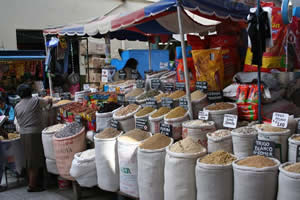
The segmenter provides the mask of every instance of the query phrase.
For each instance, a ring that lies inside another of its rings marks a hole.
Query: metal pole
[[[152,68],[152,64],[151,57],[152,59],[151,52],[151,45],[152,45],[149,39],[148,43],[149,49],[149,53],[148,57],[149,61],[149,70],[150,72]]]
[[[186,47],[184,39],[184,35],[182,26],[181,13],[182,9],[180,6],[181,3],[180,0],[177,0],[177,12],[179,28],[180,35],[181,41],[182,52],[184,69],[185,85],[186,89],[186,93],[188,104],[188,108],[190,119],[193,119],[193,114],[192,107],[190,90],[189,77],[189,73],[187,63],[186,51]]]
[[[89,85],[90,83],[90,75],[89,60],[88,45],[88,38],[86,38],[86,57],[87,69],[88,83]]]
[[[50,96],[53,96],[53,89],[52,82],[51,73],[50,66],[48,66],[48,71],[47,75],[48,73],[49,86],[50,92]],[[44,37],[45,47],[46,55],[46,59],[49,55],[50,56],[51,51],[50,48],[47,47],[47,40],[45,35]],[[45,62],[45,66],[46,65],[48,64]],[[46,70],[46,66],[45,67]]]
[[[261,102],[262,98],[261,83],[261,67],[262,66],[258,65],[258,119],[259,123],[262,123],[262,115]],[[256,14],[258,24],[257,28],[259,33],[259,23],[260,7],[260,0],[257,0],[257,7]],[[258,43],[260,44],[258,50],[259,55],[262,55],[261,42],[260,34],[258,34]]]

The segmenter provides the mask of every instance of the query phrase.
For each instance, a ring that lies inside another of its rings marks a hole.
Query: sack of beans
[[[229,114],[238,115],[237,106],[235,103],[229,103],[221,102],[219,103],[211,104],[205,107],[204,106],[204,111],[207,111],[209,114],[209,119],[210,121],[214,121],[215,123],[216,128],[219,129],[224,128],[223,126],[224,116],[225,114]]]
[[[191,120],[183,123],[183,130],[182,137],[184,138],[189,136],[190,137],[200,144],[206,148],[207,148],[207,133],[210,133],[216,131],[215,124],[213,121],[194,120]]]
[[[169,137],[163,135],[158,133],[147,139],[139,145],[137,154],[138,160],[138,181],[139,195],[140,199],[147,200],[164,200],[164,172],[165,162],[166,148],[173,143],[173,139]]]
[[[172,126],[172,138],[176,140],[181,139],[182,137],[182,123],[190,118],[189,117],[187,110],[186,110],[182,107],[178,106],[170,111],[167,115],[164,116],[164,122]]]
[[[238,157],[239,159],[242,158],[250,156],[253,154],[254,143],[258,134],[256,129],[252,127],[241,127],[231,131],[232,138],[233,148],[234,155]]]
[[[70,175],[77,181],[80,186],[87,187],[92,187],[97,185],[97,173],[95,159],[95,149],[90,149],[85,151],[77,153],[74,156],[70,170]]]
[[[221,150],[225,151],[229,153],[232,153],[233,146],[232,143],[232,138],[231,131],[226,129],[221,129],[214,132],[210,133],[207,134],[208,142],[207,147],[208,145],[208,151],[209,153]]]
[[[276,146],[275,151],[275,158],[276,158],[282,162],[286,162],[287,161],[288,145],[288,139],[290,135],[290,130],[288,129],[284,129],[276,127],[274,127],[269,124],[259,124],[261,125],[256,125],[256,127],[258,131],[258,139],[261,140],[269,141],[274,142]]]
[[[135,120],[135,125],[137,128],[137,124],[139,120],[146,121],[145,125],[147,126],[142,130],[148,131],[150,129],[149,116],[155,112],[157,112],[155,111],[157,110],[152,107],[145,107],[143,108],[137,112],[134,116]]]
[[[113,113],[117,111],[121,108],[119,104],[115,103],[105,103],[96,113],[96,132],[100,132],[104,130],[106,128],[110,127],[111,120],[113,116]]]
[[[179,99],[183,97],[185,97],[186,94],[185,91],[181,90],[177,90],[173,92],[169,95],[166,97],[173,99],[173,103],[174,107],[180,106],[179,105]]]
[[[52,160],[55,160],[55,156],[53,146],[53,135],[58,131],[65,127],[65,125],[63,124],[58,124],[45,128],[42,132],[42,140],[44,151],[45,157]]]
[[[164,116],[169,112],[170,112],[171,109],[166,107],[160,107],[157,111],[150,115],[149,118],[150,131],[152,134],[160,132],[160,122],[161,124],[164,120]]]
[[[132,197],[139,198],[138,183],[137,178],[138,172],[137,153],[137,149],[140,143],[151,136],[151,133],[143,131],[139,129],[134,129],[132,130],[127,132],[123,135],[119,137],[118,138],[118,156],[119,160],[120,182],[120,191]]]
[[[192,200],[196,199],[197,194],[196,189],[196,183],[195,168],[197,159],[204,156],[206,153],[206,149],[201,145],[195,142],[192,138],[188,137],[184,139],[177,142],[170,146],[166,149],[167,153],[165,161],[165,169],[164,173],[165,177],[164,192],[164,200],[181,200],[185,199],[188,200]]]
[[[248,200],[272,200],[276,199],[277,188],[278,168],[280,164],[279,160],[273,158],[269,158],[262,156],[251,156],[233,162],[234,182],[234,200],[241,200],[239,199]]]
[[[125,132],[131,130],[135,128],[135,123],[134,114],[138,112],[141,108],[142,107],[136,104],[130,104],[125,107],[121,108],[115,112],[113,114],[113,119],[118,121],[120,125],[120,129]]]
[[[232,162],[237,158],[231,154],[227,152],[221,151],[217,151],[197,160],[196,171],[197,200],[233,200],[233,179]]]
[[[67,125],[53,136],[53,144],[55,156],[56,163],[59,174],[62,177],[69,180],[74,180],[74,178],[69,174],[70,170],[75,153],[81,152],[85,150],[86,148],[86,139],[85,128],[84,128],[79,124],[75,122],[74,122]]]
[[[300,198],[300,162],[296,163],[294,163],[288,162],[281,165],[280,165],[279,169],[280,171],[279,176],[278,187],[278,191],[277,200],[299,200]]]
[[[288,161],[291,162],[300,162],[300,155],[298,153],[299,150],[297,149],[300,149],[300,134],[296,134],[292,135],[288,140],[289,142],[288,149],[289,147],[288,154]]]
[[[95,150],[95,159],[98,179],[97,180],[99,188],[103,190],[108,191],[115,192],[119,190],[119,165],[118,161],[117,142],[117,138],[123,133],[113,128],[107,128],[94,136]]]
[[[198,115],[199,111],[203,110],[203,108],[207,106],[209,103],[207,97],[207,95],[199,90],[196,90],[192,93],[191,94],[192,107],[193,113],[193,119],[198,119]]]

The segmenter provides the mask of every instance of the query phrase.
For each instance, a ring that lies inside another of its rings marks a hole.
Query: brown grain
[[[171,141],[171,138],[168,137],[159,133],[156,133],[156,134],[149,138],[144,141],[140,146],[141,149],[147,149],[151,150],[164,148],[165,147],[169,145]]]
[[[121,132],[117,130],[117,129],[109,127],[110,128],[106,128],[101,132],[97,134],[96,133],[96,138],[103,139],[109,138],[113,138],[119,135],[120,133]]]
[[[208,164],[222,165],[226,165],[231,163],[236,160],[236,157],[232,156],[230,153],[223,151],[216,151],[206,156],[200,160],[200,162]]]
[[[271,167],[276,165],[276,163],[272,160],[269,158],[262,156],[257,155],[255,156],[251,156],[237,162],[238,165],[242,165],[245,166],[258,168]]]

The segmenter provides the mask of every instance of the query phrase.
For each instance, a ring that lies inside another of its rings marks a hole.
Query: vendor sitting
[[[5,115],[7,119],[6,120],[2,126],[6,131],[10,132],[14,132],[15,130],[14,120],[15,116],[14,108],[6,103],[6,101],[4,97],[2,96],[0,96],[0,116],[1,116]]]
[[[114,81],[125,80],[136,79],[140,79],[140,75],[138,71],[137,70],[138,61],[133,58],[129,58],[131,59],[128,59],[124,67],[120,70],[115,73],[114,78],[113,76]]]

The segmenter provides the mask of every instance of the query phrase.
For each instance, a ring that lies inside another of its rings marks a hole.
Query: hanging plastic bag
[[[71,53],[71,58],[72,72],[68,77],[68,82],[69,80],[70,84],[74,85],[78,83],[79,83],[80,79],[80,78],[79,74],[75,73],[74,59],[73,50],[72,42],[70,43]]]

